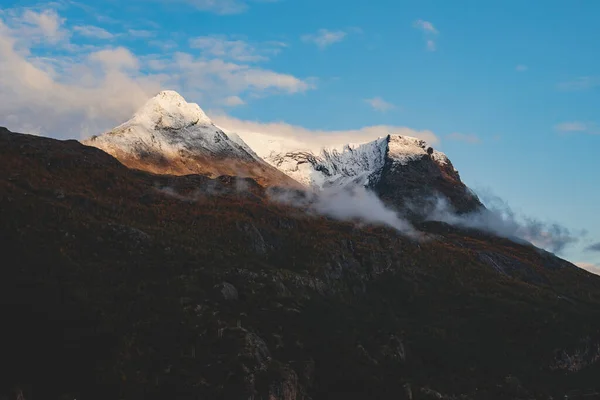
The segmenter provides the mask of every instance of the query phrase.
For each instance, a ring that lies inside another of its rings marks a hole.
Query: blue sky
[[[60,138],[79,138],[105,130],[126,119],[149,96],[160,89],[173,88],[217,117],[218,123],[237,125],[251,122],[256,129],[269,122],[276,122],[306,134],[348,130],[353,136],[370,133],[362,128],[377,126],[379,131],[405,127],[437,139],[436,145],[450,157],[467,184],[479,191],[490,190],[522,215],[563,224],[574,233],[585,228],[589,234],[560,254],[572,261],[600,265],[600,252],[584,250],[600,240],[600,187],[598,177],[600,169],[600,41],[600,1],[456,1],[260,0],[98,1],[77,2],[62,0],[55,2],[1,1],[0,6],[0,95],[0,125]]]

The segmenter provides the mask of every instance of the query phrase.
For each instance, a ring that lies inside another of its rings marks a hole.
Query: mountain
[[[0,127],[0,239],[2,254],[0,269],[0,315],[4,323],[0,336],[0,398],[15,399],[268,399],[275,400],[450,399],[475,400],[598,398],[600,365],[600,278],[537,248],[472,230],[466,230],[437,222],[414,224],[429,240],[417,241],[390,228],[334,220],[269,200],[268,190],[250,178],[158,175],[126,167],[104,151],[80,143],[12,133]]]
[[[195,174],[202,174],[212,177],[223,175],[231,175],[252,177],[261,184],[275,186],[279,185],[296,186],[296,182],[261,160],[240,140],[225,135],[222,130],[215,126],[197,104],[187,103],[184,98],[174,91],[163,91],[148,101],[130,120],[108,132],[83,141],[84,144],[102,149],[116,158],[126,166],[152,172],[178,175]]]
[[[471,212],[483,207],[475,195],[463,184],[458,173],[446,155],[430,147],[425,141],[415,138],[395,135],[379,138],[371,142],[310,150],[293,141],[257,133],[236,134],[217,127],[196,104],[190,104],[175,91],[163,91],[146,103],[131,120],[102,135],[86,140],[84,144],[100,148],[115,157],[126,166],[153,172],[179,175],[204,174],[213,178],[222,175],[249,176],[265,186],[301,186],[316,189],[358,184],[373,190],[382,200],[395,209],[416,217],[415,204],[421,209],[434,205],[438,196],[445,197],[458,213]]]
[[[389,135],[364,144],[346,144],[338,147],[324,148],[317,151],[299,147],[301,144],[260,134],[260,133],[233,134],[242,138],[254,152],[270,164],[306,186],[318,188],[337,187],[353,184],[362,185],[374,191],[382,199],[396,209],[411,212],[417,203],[421,209],[427,203],[434,204],[437,197],[445,197],[457,213],[473,212],[483,207],[476,195],[471,192],[461,180],[460,175],[446,155],[434,149],[424,140],[405,136]]]

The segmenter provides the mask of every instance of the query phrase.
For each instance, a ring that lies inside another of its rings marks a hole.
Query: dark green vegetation
[[[2,319],[0,394],[14,399],[19,391],[28,399],[409,399],[461,398],[468,399],[556,399],[577,388],[583,395],[599,389],[600,279],[549,254],[502,239],[434,223],[419,226],[438,238],[419,244],[382,227],[359,228],[267,202],[262,189],[252,181],[225,177],[213,180],[198,176],[177,177],[157,176],[128,169],[102,151],[71,141],[63,142],[0,131],[0,238],[2,245],[2,265],[0,269],[0,315]]]

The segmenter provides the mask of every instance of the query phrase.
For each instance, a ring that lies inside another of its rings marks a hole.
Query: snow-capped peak
[[[194,103],[188,103],[179,93],[169,90],[161,92],[157,95],[149,100],[134,116],[133,120],[138,124],[144,125],[148,128],[165,129],[181,129],[193,125],[212,125],[212,122],[200,107]]]
[[[429,157],[440,165],[448,165],[448,160],[444,153],[433,150],[426,141],[418,138],[396,135],[383,136],[366,143],[349,143],[336,146],[313,146],[308,142],[292,138],[274,137],[260,133],[248,132],[241,132],[237,134],[225,131],[230,138],[239,137],[260,157],[270,164],[306,186],[320,188],[332,185],[344,185],[348,183],[370,185],[379,180],[380,176],[387,159],[392,165],[404,166],[413,161],[418,161],[425,157]]]
[[[247,161],[258,160],[257,156],[248,151],[247,147],[230,139],[222,130],[216,127],[200,107],[194,103],[188,103],[178,92],[167,90],[159,93],[144,104],[129,121],[100,136],[91,138],[83,143],[97,147],[116,156],[131,156],[138,160],[151,155],[161,158],[174,159],[202,156],[214,156],[241,159]]]

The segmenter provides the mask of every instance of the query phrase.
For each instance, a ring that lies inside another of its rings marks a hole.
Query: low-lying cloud
[[[319,191],[297,191],[282,189],[271,189],[268,193],[272,201],[306,209],[310,213],[324,216],[343,221],[352,221],[362,224],[369,224],[387,226],[395,229],[401,233],[413,238],[418,238],[419,234],[411,224],[402,218],[394,211],[386,206],[375,193],[359,185],[340,187],[329,187]]]
[[[490,233],[519,242],[527,242],[553,253],[559,253],[567,247],[579,241],[587,233],[583,232],[575,233],[557,223],[547,223],[531,217],[518,215],[511,209],[507,203],[497,196],[489,195],[481,199],[487,208],[467,214],[456,214],[452,208],[444,198],[437,198],[434,209],[428,213],[427,219],[429,220],[445,222],[456,226],[475,229]]]

